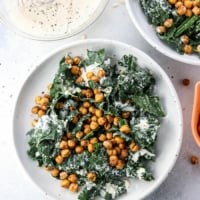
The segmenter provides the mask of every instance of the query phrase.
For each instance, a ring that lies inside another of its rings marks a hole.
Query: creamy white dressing
[[[116,197],[117,187],[116,185],[110,183],[106,183],[105,188],[106,188],[106,192],[110,194],[111,194],[113,199]]]
[[[133,112],[135,110],[134,106],[129,106],[131,105],[127,103],[123,103],[119,101],[115,101],[114,104],[116,107],[119,107],[123,110],[121,111]]]
[[[150,157],[154,157],[156,155],[152,153],[145,149],[141,149],[139,150],[133,154],[132,153],[132,158],[131,159],[135,162],[137,162],[140,156],[142,156],[146,155]]]
[[[149,127],[148,119],[146,118],[141,118],[138,124],[134,126],[140,128],[142,130],[147,130]]]
[[[9,14],[16,26],[21,30],[27,33],[32,34],[38,36],[48,36],[55,35],[70,34],[76,32],[83,26],[85,26],[91,18],[95,13],[101,1],[102,0],[41,0],[19,0],[19,6],[11,10]]]
[[[146,172],[145,168],[141,167],[137,169],[136,174],[139,180],[140,179],[141,180],[142,179],[145,172]]]
[[[42,116],[41,118],[39,118],[38,122],[34,128],[36,129],[40,129],[44,132],[48,130],[49,130],[49,123],[51,120],[49,116],[47,115]]]

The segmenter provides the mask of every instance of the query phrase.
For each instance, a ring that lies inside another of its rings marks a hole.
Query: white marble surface
[[[23,200],[27,199],[32,200],[46,200],[51,198],[46,194],[37,188],[27,177],[24,173],[16,157],[12,139],[12,119],[14,104],[21,86],[34,68],[34,63],[49,52],[59,46],[75,40],[82,39],[84,35],[88,38],[105,38],[118,40],[135,46],[147,53],[159,63],[170,77],[175,87],[181,102],[182,107],[184,124],[183,141],[181,151],[178,159],[172,171],[164,183],[151,195],[146,200],[196,200],[200,199],[200,164],[196,165],[191,165],[190,160],[191,155],[195,155],[200,158],[200,150],[195,143],[192,136],[190,123],[191,117],[194,88],[195,83],[200,79],[200,66],[193,66],[174,61],[151,48],[139,34],[130,20],[126,10],[125,5],[116,0],[110,0],[110,1],[103,15],[92,25],[88,29],[73,37],[63,40],[48,42],[36,41],[24,38],[9,30],[5,26],[0,23],[0,123],[1,127],[0,136],[0,156],[1,160],[0,169],[0,200]],[[190,86],[183,86],[181,81],[185,78],[190,79]]]

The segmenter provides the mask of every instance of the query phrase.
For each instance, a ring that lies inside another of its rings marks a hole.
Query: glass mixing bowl
[[[44,40],[55,40],[64,38],[72,36],[80,32],[86,28],[96,20],[98,16],[102,13],[106,6],[109,0],[44,0],[1,0],[0,9],[0,17],[3,23],[4,23],[13,30],[33,39]]]

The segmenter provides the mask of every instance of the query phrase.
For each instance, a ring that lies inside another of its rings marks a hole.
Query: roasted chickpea
[[[72,121],[75,125],[79,120],[79,117],[78,116],[74,116],[72,119]]]
[[[58,157],[57,155],[55,159],[56,163],[61,164],[63,161],[63,157],[60,155],[58,155]]]
[[[103,126],[106,122],[106,118],[104,117],[99,117],[101,118],[97,118],[99,119],[97,120],[99,125]]]
[[[61,186],[65,188],[69,188],[70,184],[70,181],[67,179],[65,179],[61,181]]]
[[[130,114],[130,112],[123,112],[122,114],[122,118],[127,119],[129,118]]]
[[[185,0],[184,2],[184,6],[188,9],[192,8],[193,6],[193,1],[189,0]]]
[[[172,27],[173,23],[173,19],[172,18],[168,18],[170,19],[165,20],[164,25],[167,29],[168,28]]]
[[[89,125],[89,127],[85,127],[83,131],[85,134],[89,134],[92,130],[90,127]]]
[[[111,132],[107,132],[106,134],[106,138],[109,140],[113,138],[113,133]]]
[[[73,139],[69,139],[67,142],[68,146],[70,149],[74,149],[76,145],[76,143]]]
[[[166,31],[166,30],[165,26],[157,26],[156,28],[156,32],[160,34],[164,34]]]
[[[192,11],[194,15],[199,15],[200,13],[200,8],[198,6],[194,6],[196,7],[193,7]]]
[[[192,46],[190,45],[186,45],[188,44],[184,45],[183,49],[184,53],[189,54],[191,54],[193,49],[192,50]]]
[[[176,9],[177,8],[178,8],[183,5],[183,2],[179,1],[175,4]]]
[[[119,122],[119,118],[118,117],[114,117],[114,118],[113,122],[115,126],[118,126]]]
[[[80,69],[77,65],[73,65],[71,68],[71,73],[74,75],[80,75],[81,73]]]
[[[123,143],[124,143],[124,139],[123,138],[119,136],[115,136],[114,138],[116,143],[118,144]]]
[[[129,146],[130,150],[133,152],[137,152],[139,150],[139,146],[134,142],[132,142]]]
[[[118,160],[116,167],[116,169],[120,170],[121,169],[124,167],[125,163],[123,160]]]
[[[199,163],[198,157],[193,155],[192,157],[191,155],[191,162],[194,166],[195,165]]]
[[[105,134],[100,134],[99,136],[99,140],[102,142],[106,140],[107,139]]]
[[[93,137],[90,139],[90,143],[93,144],[98,143],[98,138],[97,137]]]
[[[98,77],[95,75],[94,74],[91,78],[91,80],[97,83],[98,81],[99,83],[99,77]]]
[[[59,174],[59,170],[55,168],[51,171],[51,175],[54,177],[57,177]]]
[[[82,147],[87,147],[89,143],[89,141],[87,140],[82,140],[81,139],[80,144]]]
[[[185,15],[185,16],[190,17],[194,14],[193,13],[191,9],[187,9]]]
[[[197,52],[200,53],[200,43],[197,47]]]
[[[83,137],[84,133],[82,131],[78,131],[77,133],[76,131],[76,138],[80,139],[81,138]]]
[[[193,0],[193,7],[198,6],[199,6],[200,2],[199,0]]]
[[[60,143],[59,147],[61,148],[59,149],[67,149],[68,147],[67,141],[62,140]]]
[[[109,158],[109,164],[112,166],[116,166],[118,162],[118,157],[115,155],[111,155]]]
[[[126,149],[122,149],[120,154],[120,158],[123,159],[125,159],[128,155],[128,150]]]
[[[50,100],[46,97],[42,97],[40,103],[42,105],[48,105],[49,101]]]
[[[82,89],[81,92],[81,96],[86,96],[87,90],[86,89]]]
[[[111,124],[107,122],[103,125],[105,130],[109,130],[111,128]]]
[[[120,132],[127,134],[130,133],[131,130],[129,126],[127,125],[122,125],[120,128]]]
[[[84,149],[83,148],[82,146],[76,146],[75,148],[75,152],[78,154],[82,153]]]
[[[92,98],[93,96],[93,91],[89,89],[87,89],[85,97],[86,96],[88,98]]]
[[[182,35],[181,38],[181,42],[184,44],[188,44],[189,42],[189,37],[186,35]]]
[[[115,155],[113,154],[113,149],[107,150],[107,154],[108,154],[108,156]],[[115,154],[116,155],[116,154]]]
[[[96,181],[96,174],[93,172],[89,172],[87,175],[87,177],[89,181],[94,181],[92,182]]]
[[[104,101],[104,97],[103,93],[97,93],[99,94],[95,94],[95,102],[99,103],[100,102]]]
[[[40,108],[38,106],[34,106],[31,111],[33,114],[37,114]]]
[[[91,105],[91,103],[87,101],[83,102],[83,107],[85,108],[89,108]]]
[[[46,111],[48,108],[48,106],[46,105],[42,105],[41,108],[42,110]]]
[[[83,80],[82,76],[78,76],[80,77],[76,78],[75,83],[78,83],[76,84],[84,82],[84,78]]]
[[[59,178],[62,180],[66,179],[68,176],[67,172],[63,172],[65,171],[59,173]]]
[[[121,149],[125,149],[125,144],[124,143],[120,143],[119,145],[118,143],[119,148]]]
[[[93,114],[94,114],[96,109],[95,108],[94,106],[90,106],[89,108],[89,112]]]
[[[104,77],[106,74],[106,72],[102,69],[101,69],[97,72],[97,76],[100,78]]]
[[[79,109],[79,111],[82,115],[86,115],[88,112],[87,108],[81,106]]]
[[[91,77],[94,76],[94,73],[92,72],[87,72],[86,75],[87,78],[89,79],[93,78]]]
[[[73,58],[73,63],[77,65],[81,62],[81,61],[80,57],[77,56]]]
[[[78,192],[78,184],[76,183],[71,183],[69,186],[69,190],[72,192]]]
[[[96,88],[93,90],[94,94],[97,94],[101,92],[99,88]]]
[[[39,117],[43,117],[41,116],[45,115],[45,111],[41,109],[40,109],[37,114],[38,116]]]
[[[66,136],[67,136],[68,139],[72,139],[73,137],[72,133],[71,132],[67,132]]]
[[[36,96],[35,99],[35,103],[40,105],[41,97],[42,96]]]
[[[98,109],[95,109],[95,115],[99,118],[103,116],[103,114],[102,110]]]
[[[99,124],[97,122],[93,121],[90,123],[90,126],[91,130],[96,130],[99,126]]]
[[[107,115],[106,118],[109,123],[112,123],[114,121],[114,117],[110,115]]]
[[[103,142],[103,146],[107,149],[109,150],[113,148],[112,144],[110,140],[106,140]]]
[[[185,6],[183,5],[181,5],[181,6],[177,8],[177,11],[178,15],[182,16],[185,15],[185,14],[187,10]]]
[[[168,0],[169,3],[173,5],[174,4],[176,4],[177,0]]]
[[[94,145],[90,143],[89,145],[88,143],[88,152],[90,152],[90,153],[94,152],[95,148],[94,150]]]
[[[33,127],[35,127],[38,121],[39,120],[35,119],[31,121],[33,122],[31,123]]]
[[[94,114],[91,118],[91,121],[97,122],[98,120],[97,116],[95,115]]]
[[[66,58],[65,59],[65,63],[68,64],[73,64],[74,62],[72,58],[68,57]]]
[[[72,183],[76,183],[78,179],[76,174],[71,174],[68,176],[68,180]]]
[[[65,149],[61,150],[61,156],[64,158],[68,158],[70,156],[71,152],[69,149]]]

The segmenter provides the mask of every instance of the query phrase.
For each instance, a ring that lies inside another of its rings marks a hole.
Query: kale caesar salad
[[[127,192],[130,186],[130,180],[135,178],[141,180],[150,181],[154,179],[149,163],[155,160],[156,154],[156,149],[155,147],[157,135],[162,118],[166,115],[161,105],[159,97],[155,93],[154,88],[156,81],[152,73],[149,69],[139,66],[135,55],[124,55],[119,59],[109,56],[105,49],[101,49],[96,51],[87,50],[85,56],[78,55],[73,57],[69,54],[62,58],[60,62],[58,71],[54,78],[53,83],[48,86],[50,92],[35,97],[35,106],[31,108],[35,117],[32,122],[32,129],[28,131],[28,154],[30,158],[38,162],[38,165],[50,171],[51,175],[59,180],[62,187],[67,188],[72,192],[79,192],[78,196],[78,200],[92,200],[98,197],[107,200],[112,200]]]
[[[155,26],[155,30],[159,38],[168,44],[178,52],[182,54],[196,54],[200,57],[200,0],[150,0],[152,1],[146,0],[139,0],[141,6],[143,10],[149,21],[149,23]]]

